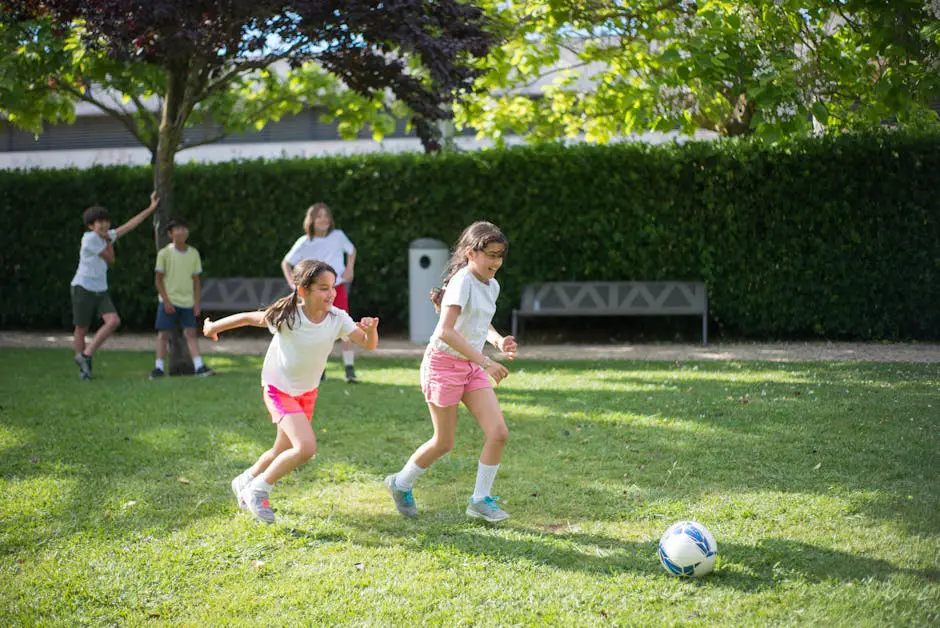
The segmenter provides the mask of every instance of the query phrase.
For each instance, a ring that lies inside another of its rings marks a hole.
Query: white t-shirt
[[[355,250],[354,246],[342,230],[335,229],[326,236],[309,238],[306,234],[298,239],[282,260],[294,266],[306,259],[315,259],[325,262],[334,268],[337,273],[336,282],[337,286],[343,283],[342,275],[345,269],[345,255],[351,255]]]
[[[262,386],[270,385],[292,396],[299,395],[317,388],[330,353],[337,339],[347,337],[357,326],[346,312],[332,306],[330,312],[321,323],[312,323],[300,309],[291,330],[285,322],[279,329],[269,327],[273,337],[266,353],[261,374]]]
[[[89,291],[96,292],[108,291],[107,280],[108,263],[98,255],[106,249],[108,242],[94,231],[90,230],[83,235],[80,248],[79,264],[70,285],[74,286],[78,285]],[[107,233],[112,243],[118,238],[116,229],[110,229]]]
[[[467,357],[440,339],[441,323],[448,305],[460,305],[461,310],[454,327],[473,348],[482,351],[486,341],[490,324],[496,311],[496,302],[500,290],[498,282],[494,279],[490,279],[488,284],[480,282],[466,266],[454,275],[448,283],[443,296],[441,317],[430,342],[436,349],[454,356],[463,358]]]

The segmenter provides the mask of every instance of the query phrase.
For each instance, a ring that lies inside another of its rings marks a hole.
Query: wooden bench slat
[[[201,309],[209,311],[246,311],[268,306],[278,299],[290,293],[290,287],[283,278],[219,278],[217,279],[205,279],[201,285]]]
[[[513,335],[518,334],[518,323],[526,317],[545,316],[572,316],[663,315],[701,315],[703,324],[703,344],[707,344],[707,291],[703,282],[551,282],[526,285],[523,290],[520,308],[513,311]]]

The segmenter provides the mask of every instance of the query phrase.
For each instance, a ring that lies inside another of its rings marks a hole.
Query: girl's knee
[[[508,439],[508,429],[504,423],[491,429],[486,433],[486,439],[492,442],[505,443]]]
[[[316,453],[316,441],[305,442],[298,444],[297,451],[302,463],[309,461]]]
[[[119,315],[115,313],[107,318],[105,322],[113,328],[119,327],[122,321]]]
[[[435,437],[432,441],[432,447],[436,453],[437,453],[441,456],[448,453],[454,449],[455,442],[453,437],[447,438]]]

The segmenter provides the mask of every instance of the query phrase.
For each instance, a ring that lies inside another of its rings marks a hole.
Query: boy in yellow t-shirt
[[[186,221],[179,219],[172,219],[166,224],[171,243],[158,252],[155,269],[155,282],[159,296],[155,328],[158,332],[156,347],[156,365],[150,375],[150,380],[166,376],[165,360],[168,350],[169,333],[178,323],[182,328],[193,362],[196,375],[204,376],[214,374],[204,363],[200,354],[197,340],[196,319],[200,314],[200,275],[202,270],[200,253],[186,243],[189,233]]]

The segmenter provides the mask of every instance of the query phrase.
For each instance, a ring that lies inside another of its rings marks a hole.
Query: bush
[[[498,224],[512,241],[500,280],[503,290],[496,324],[505,325],[525,283],[554,280],[703,280],[708,284],[711,316],[724,334],[760,338],[936,339],[940,328],[940,174],[940,135],[885,134],[829,137],[775,145],[738,141],[661,146],[622,144],[603,147],[554,145],[434,155],[380,155],[179,166],[176,177],[176,212],[190,220],[191,243],[202,252],[206,277],[279,276],[279,260],[299,235],[305,207],[320,199],[334,207],[338,226],[346,231],[358,249],[352,313],[381,315],[384,329],[407,328],[408,242],[428,236],[452,243],[466,224],[483,218]],[[70,327],[69,282],[76,268],[82,209],[97,202],[110,208],[113,222],[118,224],[146,205],[151,183],[150,168],[110,167],[88,170],[0,172],[0,259],[5,270],[0,327],[34,329]],[[128,328],[151,329],[156,300],[152,271],[155,254],[151,232],[141,227],[116,246],[117,263],[109,279],[116,304]]]

